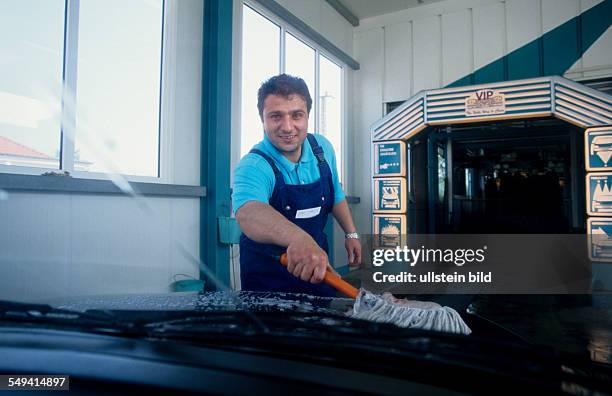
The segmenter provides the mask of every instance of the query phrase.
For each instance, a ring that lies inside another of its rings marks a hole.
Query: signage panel
[[[374,212],[381,213],[406,213],[407,209],[407,184],[405,178],[374,178]]]
[[[388,142],[382,142],[374,143],[374,176],[406,176],[406,144],[402,141],[390,141]]]
[[[373,232],[374,236],[374,247],[388,247],[393,248],[397,246],[401,246],[403,242],[405,242],[407,231],[407,219],[406,215],[374,215],[374,228]]]
[[[587,221],[587,231],[589,238],[589,256],[592,261],[597,261],[612,262],[612,218],[589,218]]]
[[[465,99],[465,115],[468,117],[473,117],[500,114],[504,114],[506,112],[505,95],[497,91],[488,89],[485,89],[474,92]]]
[[[588,215],[593,216],[612,216],[612,172],[600,172],[596,173],[588,173],[586,182],[587,210]]]
[[[612,127],[605,127],[601,128],[590,128],[585,131],[585,155],[586,167],[588,171],[612,171]]]

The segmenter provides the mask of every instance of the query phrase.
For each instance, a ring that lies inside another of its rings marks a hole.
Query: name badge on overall
[[[316,216],[320,213],[321,209],[321,207],[317,207],[313,208],[299,210],[297,211],[295,217],[297,219],[302,219],[311,218]]]

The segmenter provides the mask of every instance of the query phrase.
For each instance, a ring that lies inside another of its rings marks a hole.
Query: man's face
[[[264,101],[263,112],[263,124],[264,130],[268,138],[275,147],[287,158],[295,162],[299,160],[301,153],[301,147],[307,135],[308,125],[308,113],[305,100],[300,96],[295,94],[288,97],[273,95],[268,95]]]

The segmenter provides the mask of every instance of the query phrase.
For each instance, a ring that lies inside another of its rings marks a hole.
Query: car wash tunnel
[[[611,292],[609,261],[612,256],[612,128],[612,97],[562,77],[551,77],[426,91],[408,100],[372,126],[373,200],[373,231],[379,246],[393,246],[410,241],[410,236],[421,234],[513,234],[584,235],[585,259],[590,272],[589,282],[594,294]],[[471,307],[474,311],[522,334],[530,333],[542,343],[565,346],[576,351],[588,348],[593,356],[602,356],[600,340],[608,334],[596,325],[597,320],[592,307],[609,304],[600,294],[542,295],[535,300],[528,295],[464,295],[427,296],[451,304],[471,299]],[[588,325],[576,326],[575,316],[587,318]],[[550,316],[543,312],[557,312]],[[519,306],[521,314],[514,313]]]
[[[563,78],[553,77],[421,92],[372,127],[374,171],[374,233],[423,234],[467,233],[474,234],[517,234],[521,233],[580,234],[587,232],[587,224],[607,224],[612,222],[612,178],[607,171],[612,150],[612,97]]]

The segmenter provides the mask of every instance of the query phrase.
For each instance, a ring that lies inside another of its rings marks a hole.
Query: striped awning
[[[422,91],[377,122],[371,127],[372,141],[403,140],[411,138],[430,125],[442,125],[491,121],[524,118],[553,116],[583,128],[612,124],[612,96],[603,93],[565,78],[555,76],[452,88]]]

